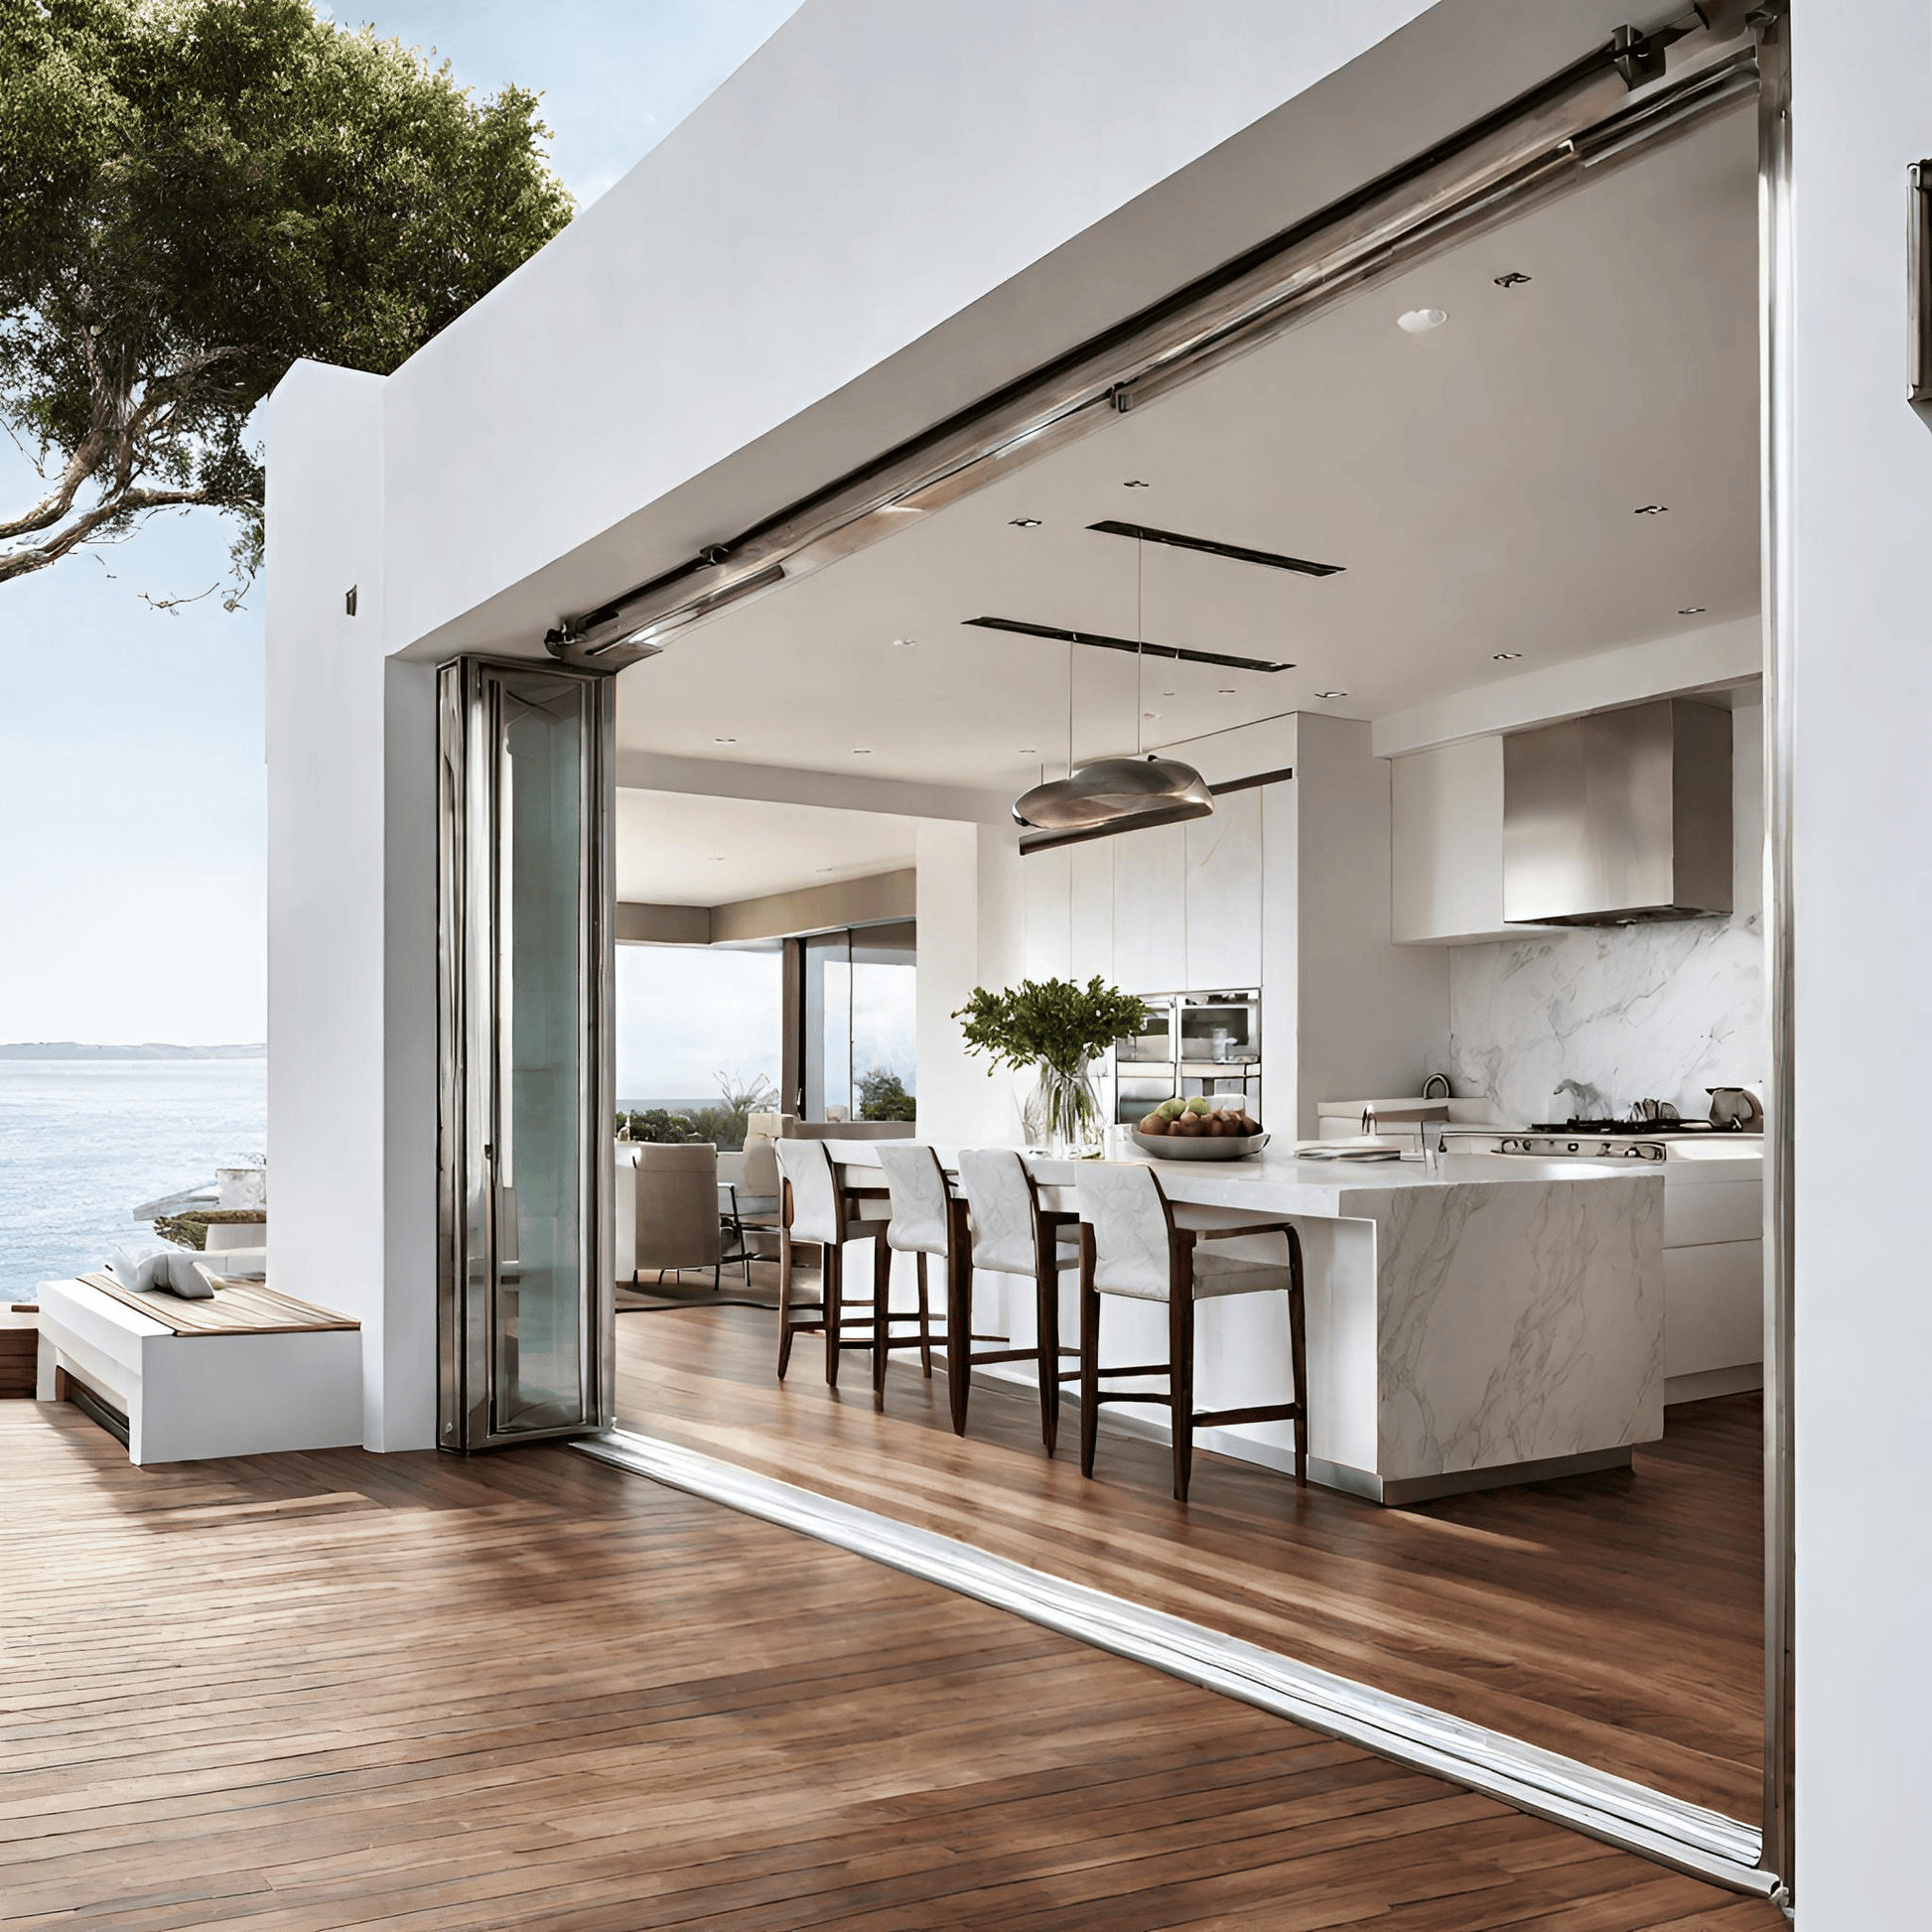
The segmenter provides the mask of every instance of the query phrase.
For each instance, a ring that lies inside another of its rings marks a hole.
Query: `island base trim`
[[[1385,1478],[1375,1473],[1311,1457],[1311,1480],[1394,1508],[1458,1495],[1632,1466],[1633,1449],[1628,1446],[1505,1464],[1406,1478]]]
[[[1086,1586],[1073,1584],[946,1537],[833,1499],[661,1439],[622,1429],[568,1444],[570,1450],[805,1535],[1179,1679],[1333,1736],[1717,1884],[1756,1896],[1771,1896],[1778,1880],[1758,1865],[1760,1834],[1752,1827],[1554,1752]]]

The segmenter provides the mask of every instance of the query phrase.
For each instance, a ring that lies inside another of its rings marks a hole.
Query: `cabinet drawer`
[[[1675,1183],[1666,1178],[1663,1241],[1667,1249],[1715,1243],[1762,1240],[1762,1182],[1756,1179]]]

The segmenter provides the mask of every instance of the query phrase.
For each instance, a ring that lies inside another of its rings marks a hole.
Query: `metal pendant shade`
[[[1076,767],[1068,777],[1044,782],[1024,793],[1012,806],[1015,821],[1032,828],[1063,832],[1092,830],[1105,826],[1165,824],[1211,814],[1214,808],[1211,793],[1199,772],[1183,761],[1150,755],[1144,759],[1111,757]]]

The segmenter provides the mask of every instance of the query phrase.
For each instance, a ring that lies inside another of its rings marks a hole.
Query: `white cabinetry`
[[[1185,866],[1183,891],[1187,989],[1226,990],[1258,987],[1262,981],[1262,786],[1222,794],[1212,816],[1183,824]]]
[[[1666,1166],[1663,1263],[1666,1294],[1665,1362],[1667,1403],[1760,1387],[1763,1345],[1762,1182],[1758,1160],[1722,1150],[1716,1159],[1673,1158]]]
[[[1185,940],[1186,890],[1186,826],[1176,823],[1125,833],[1102,842],[1113,846],[1114,888],[1114,978],[1123,990],[1134,993],[1183,990],[1189,985]]]
[[[1097,975],[1111,983],[1115,978],[1115,880],[1113,840],[1101,839],[1073,845],[1065,850],[1069,863],[1070,917],[1069,977],[1083,984]]]
[[[1491,736],[1452,743],[1392,760],[1392,938],[1399,944],[1428,944],[1506,937],[1532,928],[1504,926],[1502,901],[1503,812],[1502,738]]]
[[[1036,981],[1069,976],[1071,935],[1070,900],[1070,860],[1072,848],[1057,848],[1034,854],[1025,861],[1023,872],[1025,891],[1025,916],[1024,977]]]

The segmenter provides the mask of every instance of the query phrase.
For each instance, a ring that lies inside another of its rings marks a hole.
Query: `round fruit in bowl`
[[[1238,1105],[1227,1101],[1220,1104],[1205,1096],[1194,1096],[1190,1100],[1168,1100],[1144,1116],[1135,1128],[1136,1143],[1146,1152],[1162,1159],[1234,1159],[1257,1151],[1267,1141],[1259,1122]]]

